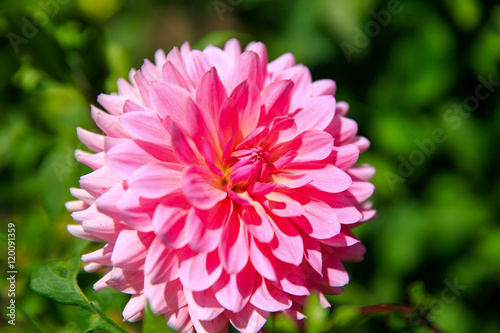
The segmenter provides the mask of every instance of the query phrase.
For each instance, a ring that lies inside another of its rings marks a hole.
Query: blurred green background
[[[317,316],[306,325],[308,332],[349,326],[353,315],[352,309],[382,303],[401,303],[417,307],[409,317],[395,313],[368,318],[347,331],[353,332],[432,332],[425,327],[424,316],[445,332],[500,332],[499,306],[500,285],[500,184],[498,172],[500,133],[500,3],[475,0],[416,1],[342,0],[211,0],[167,1],[155,0],[1,0],[0,7],[0,188],[1,252],[6,253],[7,223],[15,222],[17,238],[17,319],[15,328],[5,322],[8,283],[3,276],[7,264],[2,253],[0,296],[2,303],[0,332],[82,332],[90,316],[76,308],[60,305],[29,290],[29,276],[40,264],[96,247],[71,237],[65,227],[72,221],[63,204],[71,198],[67,188],[78,185],[78,178],[90,170],[74,161],[73,150],[82,147],[76,136],[75,127],[97,130],[90,119],[89,104],[95,103],[98,93],[115,91],[117,78],[127,76],[130,67],[140,68],[144,58],[151,58],[158,47],[167,51],[187,40],[201,48],[210,43],[221,46],[229,37],[238,37],[243,44],[256,39],[266,43],[271,60],[288,51],[311,69],[314,79],[333,78],[338,84],[337,100],[345,100],[352,106],[349,116],[359,122],[359,132],[373,143],[360,161],[376,166],[374,203],[380,218],[356,229],[368,250],[364,262],[347,265],[353,279],[342,295],[329,298],[334,306],[330,319]],[[94,293],[91,288],[99,274],[80,273],[79,282],[88,296],[99,301],[108,315],[119,323],[126,296],[111,290]],[[281,317],[268,323],[269,332],[298,329]],[[140,324],[122,324],[130,332],[140,332]]]

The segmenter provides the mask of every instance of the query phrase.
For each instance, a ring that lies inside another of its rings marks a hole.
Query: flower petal
[[[227,193],[219,189],[214,186],[214,176],[211,172],[204,168],[196,165],[190,165],[184,169],[182,180],[184,194],[191,204],[198,209],[205,210],[213,208],[217,203],[226,198]]]

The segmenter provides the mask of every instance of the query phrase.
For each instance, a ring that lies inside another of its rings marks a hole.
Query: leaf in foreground
[[[91,302],[81,290],[77,283],[76,277],[81,267],[81,262],[79,256],[75,256],[66,261],[53,261],[37,269],[33,274],[31,280],[31,289],[40,294],[58,302],[65,304],[78,306],[92,313],[93,314],[90,326],[86,331],[96,329],[100,329],[112,333],[121,332],[127,332],[104,314],[97,302]]]

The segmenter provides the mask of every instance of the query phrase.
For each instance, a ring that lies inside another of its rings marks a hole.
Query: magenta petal
[[[339,287],[346,285],[349,281],[349,277],[344,267],[338,257],[337,257],[333,251],[328,253],[324,254],[323,263],[323,277],[328,280],[328,286]]]
[[[277,273],[278,262],[267,245],[262,244],[257,241],[252,237],[250,237],[249,257],[253,265],[259,274],[268,280],[273,281],[277,280]]]
[[[179,277],[179,266],[177,256],[175,251],[166,247],[159,238],[155,238],[151,244],[147,254],[144,267],[144,271],[149,280],[153,284],[160,284],[158,283],[173,281]]]
[[[229,205],[228,201],[222,201],[216,205],[213,209],[206,211],[197,210],[193,208],[189,211],[186,223],[186,231],[189,238],[189,245],[195,252],[213,252],[219,244],[222,231],[222,225],[226,219],[229,209],[228,205]]]
[[[221,107],[219,125],[219,135],[221,146],[224,146],[226,142],[230,139],[232,139],[232,142],[236,142],[238,140],[239,130],[239,121],[238,108],[235,102],[230,98],[226,98],[223,103]]]
[[[188,289],[184,288],[185,296],[189,306],[190,311],[194,314],[198,320],[205,321],[213,320],[217,317],[223,312],[224,312],[224,308],[219,303],[216,298],[213,290],[209,288],[203,291],[192,291]]]
[[[222,314],[215,318],[215,319],[203,321],[198,319],[192,309],[188,307],[189,314],[196,332],[202,333],[206,333],[219,332],[217,333],[227,332],[229,325],[226,316]],[[192,332],[191,330],[187,332]]]
[[[294,86],[294,82],[290,80],[282,80],[273,82],[266,86],[262,92],[262,110],[259,121],[259,125],[269,125],[275,117],[283,116],[287,114],[289,110],[291,96]]]
[[[244,223],[240,219],[240,217],[233,213],[227,221],[224,226],[221,242],[218,249],[220,259],[223,264],[225,271],[229,274],[234,274],[238,273],[246,266],[248,259],[248,238],[246,229]]]
[[[273,229],[269,220],[269,217],[266,213],[264,209],[258,202],[254,202],[254,206],[248,206],[243,212],[243,219],[247,226],[248,231],[261,243],[269,243],[273,239],[274,233]]]
[[[237,313],[231,313],[230,319],[233,326],[239,331],[243,333],[254,333],[259,331],[265,323],[269,315],[269,312],[264,311],[248,303],[245,308],[241,311]]]
[[[262,89],[265,77],[265,73],[263,70],[260,58],[258,54],[252,51],[247,51],[242,53],[237,62],[233,71],[233,72],[228,89],[231,90],[242,82],[248,79],[256,83],[258,88]]]
[[[215,187],[214,181],[215,175],[206,169],[196,165],[190,165],[184,169],[183,176],[182,175],[183,190],[184,194],[191,204],[198,209],[205,210],[212,208],[220,201],[226,198],[227,193]]]
[[[188,242],[188,238],[186,234],[185,227],[188,210],[187,204],[181,195],[177,194],[176,196],[167,196],[158,206],[154,212],[153,219],[153,224],[155,233],[162,241],[166,246],[177,249],[184,247]]]
[[[190,87],[185,78],[177,68],[171,61],[168,61],[163,65],[162,70],[162,74],[163,82],[177,86],[189,91]]]
[[[229,311],[238,312],[244,308],[248,301],[254,289],[254,281],[256,277],[254,268],[249,263],[241,272],[237,274],[228,275],[227,273],[223,272],[219,280],[214,284],[213,289],[215,291],[215,295],[220,304]]]
[[[184,111],[184,107],[189,96],[189,92],[182,88],[171,84],[159,82],[152,82],[151,98],[151,102],[154,108],[162,118],[170,116],[173,121],[180,124],[186,124],[186,120]]]
[[[180,280],[185,287],[193,291],[202,291],[207,289],[213,285],[220,277],[222,270],[222,265],[217,254],[217,250],[211,253],[197,253],[193,251],[187,246],[180,255],[179,259],[180,265]]]
[[[292,302],[289,295],[282,291],[266,281],[265,279],[261,279],[260,286],[256,288],[251,298],[250,303],[260,309],[271,312],[283,311],[290,308],[292,306]]]
[[[160,198],[172,192],[179,190],[182,186],[182,166],[178,164],[168,163],[159,163],[149,163],[141,167],[133,173],[128,181],[128,185],[137,193],[141,196],[147,198]]]
[[[301,204],[288,196],[284,194],[277,192],[273,192],[266,195],[267,200],[264,202],[264,206],[277,216],[286,217],[300,216],[305,212]]]
[[[245,137],[257,127],[261,106],[261,98],[260,91],[256,84],[252,81],[245,80],[238,85],[231,93],[230,98],[236,102],[239,110],[239,120],[240,130],[243,136]]]
[[[275,218],[272,224],[275,236],[269,245],[274,256],[283,262],[289,263],[297,266],[301,264],[303,260],[304,250],[302,239],[296,228],[286,219],[281,219]]]
[[[172,123],[172,146],[176,156],[180,162],[186,165],[194,164],[198,164],[200,159],[198,154],[196,154],[192,147],[189,143],[186,137],[182,131],[177,125],[176,123]]]
[[[212,67],[209,71],[204,74],[199,83],[196,92],[196,102],[204,115],[205,121],[211,130],[215,130],[217,127],[220,111],[222,105],[227,96],[226,90],[217,73],[216,67]]]

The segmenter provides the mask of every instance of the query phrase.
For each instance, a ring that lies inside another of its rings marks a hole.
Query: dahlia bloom
[[[76,150],[76,159],[95,170],[80,178],[81,189],[71,188],[71,194],[79,200],[66,203],[77,224],[68,226],[69,232],[79,238],[106,243],[102,249],[81,256],[87,272],[106,268],[106,273],[94,286],[96,290],[111,287],[132,296],[123,312],[124,320],[135,321],[141,318],[146,300],[154,313],[164,314],[168,326],[183,332],[226,332],[230,323],[241,332],[258,332],[271,312],[284,312],[296,319],[304,318],[301,309],[308,295],[318,292],[322,306],[330,306],[323,294],[339,294],[349,278],[341,262],[361,260],[365,249],[351,231],[353,227],[372,218],[376,214],[365,201],[375,189],[369,181],[375,170],[369,166],[353,167],[361,151],[368,149],[369,141],[357,135],[357,123],[345,117],[349,105],[335,100],[336,84],[331,79],[312,82],[309,70],[304,65],[296,65],[293,55],[287,53],[268,63],[266,47],[261,43],[252,43],[242,52],[239,41],[232,39],[222,49],[210,46],[202,50],[191,50],[187,43],[168,52],[156,51],[154,64],[146,59],[141,69],[130,73],[130,83],[121,78],[118,82],[118,94],[100,95],[97,101],[107,112],[92,106],[92,117],[104,134],[97,134],[78,128],[78,137],[93,153]]]

